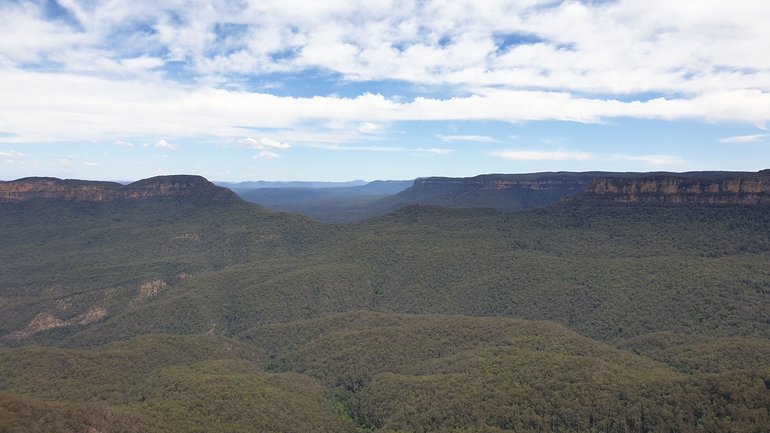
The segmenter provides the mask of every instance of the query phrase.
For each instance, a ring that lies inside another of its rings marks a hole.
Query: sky
[[[235,0],[0,0],[0,181],[32,176],[128,181],[164,174],[198,174],[217,181],[274,180],[365,180],[550,171],[629,171],[758,170],[770,167],[770,3],[765,0],[620,0],[616,1],[490,0]]]

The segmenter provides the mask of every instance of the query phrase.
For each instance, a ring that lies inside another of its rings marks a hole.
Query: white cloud
[[[87,166],[92,167],[100,166],[100,164],[92,162],[85,161],[87,162],[83,162],[83,165]]]
[[[476,135],[448,135],[438,134],[437,137],[445,142],[454,142],[458,141],[467,142],[492,143],[498,142],[499,141],[490,136]]]
[[[455,150],[453,149],[441,148],[416,148],[418,149],[413,149],[414,151],[421,152],[433,153],[439,155],[445,155],[450,154],[455,152]]]
[[[595,155],[586,152],[562,150],[552,151],[528,150],[502,150],[489,153],[490,155],[499,157],[507,160],[518,161],[555,161],[574,160],[583,161],[596,159]]]
[[[495,120],[511,122],[550,120],[597,122],[620,117],[673,120],[682,119],[697,119],[709,121],[740,121],[761,124],[770,121],[770,91],[747,90],[715,93],[689,98],[670,99],[660,98],[644,101],[631,101],[578,97],[562,92],[487,90],[475,95],[446,98],[418,98],[408,101],[367,93],[354,97],[284,97],[261,93],[205,87],[193,88],[165,81],[144,82],[108,79],[83,75],[30,72],[0,68],[0,130],[9,132],[9,136],[0,136],[0,142],[22,142],[104,140],[113,141],[115,136],[217,137],[222,138],[242,137],[257,128],[302,130],[309,122],[328,121],[366,123],[430,120]],[[284,149],[288,144],[269,139],[246,138],[242,145]]]
[[[288,143],[282,142],[272,139],[265,137],[258,139],[248,137],[240,140],[239,142],[242,146],[254,149],[287,149],[291,147]]]
[[[366,122],[362,124],[357,128],[357,131],[366,134],[371,134],[380,132],[384,129],[382,125],[370,122]]]
[[[132,70],[139,70],[152,69],[157,68],[163,66],[165,62],[160,58],[156,57],[144,56],[139,57],[131,58],[121,60],[120,63],[122,67]]]
[[[0,25],[7,37],[0,38],[0,130],[17,135],[0,138],[0,142],[37,142],[95,140],[114,141],[115,136],[165,136],[170,140],[193,137],[212,137],[232,142],[258,128],[281,128],[308,134],[325,132],[303,126],[310,122],[334,121],[352,126],[349,133],[374,134],[389,122],[421,120],[498,120],[512,122],[547,120],[598,122],[616,118],[745,122],[762,126],[770,121],[770,26],[766,24],[770,3],[763,0],[732,2],[706,1],[699,5],[665,0],[637,0],[594,2],[535,0],[486,2],[425,0],[353,1],[267,0],[238,6],[204,0],[105,2],[61,1],[73,19],[47,19],[41,2],[0,2]],[[281,81],[280,72],[320,71],[346,82],[368,80],[399,80],[415,90],[447,90],[446,96],[404,99],[365,93],[355,96],[283,97],[249,91],[260,86],[242,81],[270,73],[269,82]],[[255,149],[280,149],[253,138]],[[447,135],[449,141],[463,141],[460,135]]]
[[[257,154],[252,158],[259,159],[271,159],[276,158],[280,156],[279,154],[265,149],[266,150],[262,150]]]
[[[719,140],[722,143],[732,144],[735,143],[752,143],[761,142],[765,140],[766,138],[770,137],[770,134],[754,134],[752,135],[747,135],[727,137]]]
[[[0,158],[13,159],[18,159],[23,158],[26,156],[24,154],[16,151],[10,150],[12,151],[0,151]]]
[[[151,144],[153,147],[166,149],[173,150],[177,150],[179,149],[179,145],[171,143],[170,143],[164,139],[160,139]]]
[[[22,2],[18,4],[11,2],[4,2],[0,7],[0,24],[6,37],[0,38],[0,58],[4,58],[13,63],[33,63],[39,61],[49,53],[60,52],[71,47],[98,42],[85,34],[81,33],[60,22],[45,20],[41,11],[31,2]]]
[[[78,21],[78,25],[45,18],[44,6],[31,2],[5,2],[0,8],[0,25],[8,37],[0,40],[0,57],[15,65],[53,58],[65,71],[81,70],[84,51],[91,57],[90,68],[154,69],[166,61],[186,60],[191,73],[205,83],[232,74],[252,75],[275,72],[323,70],[341,74],[345,80],[400,80],[419,84],[469,87],[501,87],[510,90],[532,89],[627,94],[638,92],[686,93],[691,94],[752,89],[768,90],[770,83],[769,31],[766,22],[770,6],[765,0],[743,0],[739,2],[702,1],[695,8],[691,3],[662,0],[631,0],[608,2],[498,0],[494,2],[392,0],[379,2],[345,1],[332,2],[267,0],[238,6],[206,0],[95,2],[71,0],[62,3]]]
[[[134,147],[135,145],[134,143],[128,142],[122,140],[118,140],[113,143],[116,145],[126,147]]]

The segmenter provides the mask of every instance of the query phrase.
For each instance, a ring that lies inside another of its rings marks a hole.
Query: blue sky
[[[414,0],[364,1],[257,0],[251,1],[182,0],[0,0],[0,148],[0,180],[37,176],[115,180],[133,180],[160,174],[201,174],[213,180],[294,180],[407,179],[422,176],[471,176],[484,173],[605,170],[624,171],[757,170],[770,167],[770,4],[764,0],[672,2],[665,0],[578,1],[527,0],[451,1]]]

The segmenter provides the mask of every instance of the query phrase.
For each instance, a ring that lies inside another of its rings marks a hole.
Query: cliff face
[[[572,201],[592,201],[599,204],[696,205],[770,205],[770,169],[758,173],[740,172],[633,173],[601,172],[557,172],[507,175],[503,174],[482,175],[470,178],[445,178],[437,177],[417,179],[412,187],[392,197],[399,200],[391,208],[414,204],[428,204],[452,207],[487,207],[505,211],[521,210],[543,206],[563,200]]]
[[[759,173],[728,177],[714,177],[710,178],[686,177],[674,175],[648,176],[636,178],[608,178],[596,179],[586,188],[584,196],[608,202],[620,204],[688,205],[770,205],[770,172],[766,170]]]
[[[592,172],[582,173],[552,172],[550,173],[515,174],[494,174],[465,178],[430,177],[417,179],[411,187],[397,194],[379,201],[377,204],[387,211],[391,211],[401,207],[416,204],[426,204],[457,208],[491,208],[503,211],[514,211],[543,206],[558,201],[566,196],[580,193],[594,178],[611,174]]]
[[[201,176],[175,175],[177,176],[160,176],[142,180],[127,185],[111,182],[100,182],[77,180],[65,180],[54,178],[26,178],[8,182],[0,182],[0,202],[18,202],[36,199],[58,199],[75,201],[102,202],[117,200],[135,200],[153,198],[192,198],[210,201],[227,202],[237,202],[241,200],[230,190],[216,186]]]

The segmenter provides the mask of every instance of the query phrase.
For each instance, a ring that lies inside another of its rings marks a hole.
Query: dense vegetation
[[[414,205],[382,217],[351,224],[323,224],[295,214],[279,214],[247,203],[205,204],[176,199],[92,203],[46,200],[0,205],[0,346],[0,409],[0,432],[271,431],[707,432],[712,431],[763,432],[770,421],[770,214],[765,207],[655,207],[603,206],[575,201],[519,213]]]
[[[730,369],[731,361],[723,361],[724,374],[707,374],[686,372],[578,335],[552,323],[493,318],[475,318],[459,316],[414,316],[354,313],[255,328],[244,334],[246,340],[269,351],[272,369],[298,371],[317,377],[329,386],[344,390],[355,419],[362,425],[384,431],[676,431],[759,431],[770,421],[767,410],[770,400],[766,381],[770,370],[765,359],[739,370]]]
[[[62,320],[73,319],[95,305],[108,309],[107,319],[86,327],[58,327],[30,335],[43,343],[70,338],[72,343],[92,344],[154,332],[205,332],[210,330],[231,335],[258,324],[293,320],[358,309],[400,312],[506,316],[557,321],[593,338],[615,340],[661,330],[719,336],[769,337],[767,288],[770,284],[770,215],[762,208],[651,208],[556,206],[541,210],[510,214],[476,210],[451,210],[435,207],[411,207],[382,218],[346,226],[318,224],[294,215],[270,213],[248,205],[235,205],[224,208],[145,203],[133,205],[64,204],[54,212],[41,213],[40,204],[5,206],[2,234],[6,248],[0,251],[2,295],[0,333],[7,335],[28,325],[43,310]],[[164,283],[156,295],[142,297],[142,286],[156,280]]]
[[[253,327],[234,340],[215,336],[148,336],[87,350],[28,347],[0,352],[0,398],[7,403],[0,425],[8,431],[40,431],[41,422],[54,431],[83,431],[87,426],[102,431],[329,431],[455,431],[664,432],[736,431],[761,432],[768,422],[770,367],[760,361],[735,370],[727,360],[718,373],[687,371],[579,335],[553,323],[496,318],[351,312],[314,319]]]
[[[257,350],[220,337],[194,336],[190,337],[154,336],[106,346],[92,351],[44,348],[26,348],[0,354],[0,386],[9,405],[0,415],[0,431],[50,431],[111,431],[238,432],[244,431],[327,432],[356,431],[353,422],[339,415],[338,407],[318,382],[307,376],[290,373],[268,373],[259,368]],[[39,413],[45,414],[43,426],[38,418]]]

